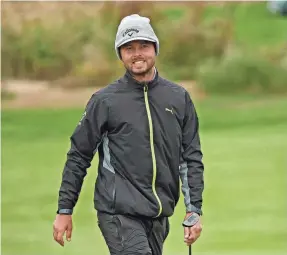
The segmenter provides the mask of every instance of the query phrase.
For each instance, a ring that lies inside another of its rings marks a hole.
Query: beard
[[[133,63],[129,65],[130,64],[126,64],[125,67],[130,73],[132,76],[139,77],[143,77],[145,76],[153,73],[153,69],[155,64],[155,61],[144,61],[143,63],[138,65]]]

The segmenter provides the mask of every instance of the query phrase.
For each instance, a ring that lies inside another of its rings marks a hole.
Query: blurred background
[[[1,30],[2,168],[2,254],[6,255],[94,254],[107,255],[108,251],[99,230],[93,204],[93,192],[97,171],[97,155],[88,173],[74,215],[74,229],[72,241],[64,249],[53,241],[52,227],[57,207],[58,190],[69,144],[69,138],[82,115],[84,108],[92,93],[116,79],[124,73],[122,63],[116,58],[114,43],[117,27],[122,17],[135,13],[149,17],[160,42],[160,54],[157,59],[157,65],[160,75],[182,85],[190,92],[198,111],[205,168],[205,179],[203,229],[202,235],[193,248],[195,254],[216,255],[223,254],[262,255],[266,254],[279,255],[287,254],[287,131],[287,1],[247,2],[47,2],[2,2]],[[182,196],[174,215],[170,218],[171,231],[164,248],[164,255],[178,255],[187,254],[188,250],[183,241],[183,231],[181,223],[185,215]]]

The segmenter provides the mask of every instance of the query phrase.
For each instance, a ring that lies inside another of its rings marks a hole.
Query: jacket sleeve
[[[201,206],[202,208],[202,195],[204,187],[204,177],[203,179],[204,166],[202,160],[203,155],[201,149],[199,134],[199,123],[196,111],[193,103],[188,93],[186,91],[185,102],[185,116],[183,121],[182,136],[182,156],[180,168],[180,175],[182,183],[182,192],[183,192],[186,209],[187,212],[195,212],[201,215],[202,213]]]
[[[89,168],[94,155],[101,140],[102,136],[105,131],[108,117],[108,109],[105,100],[101,100],[97,94],[94,94],[89,101],[82,118],[75,129],[70,139],[71,145],[67,155],[67,159],[63,170],[61,186],[60,185],[58,204],[58,211],[67,211],[72,212],[73,209],[77,202],[84,178],[87,173],[87,168]]]

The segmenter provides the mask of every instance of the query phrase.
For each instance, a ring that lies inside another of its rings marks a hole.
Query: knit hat
[[[156,46],[156,55],[160,54],[159,53],[159,41],[153,29],[150,24],[150,19],[146,17],[139,16],[138,14],[132,14],[134,15],[127,16],[122,19],[120,25],[118,26],[118,30],[116,35],[115,46],[116,53],[119,59],[120,59],[119,47],[128,42],[136,40],[144,40],[154,42]]]

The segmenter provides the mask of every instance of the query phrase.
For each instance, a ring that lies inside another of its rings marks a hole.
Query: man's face
[[[129,42],[120,47],[120,52],[122,60],[126,69],[130,71],[133,75],[137,76],[141,76],[149,73],[152,69],[155,64],[155,58],[156,54],[155,52],[155,48],[152,42],[139,40]]]

